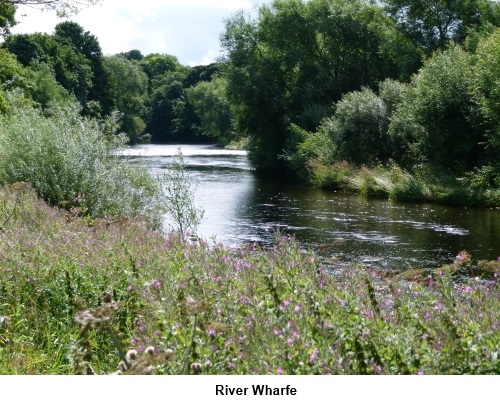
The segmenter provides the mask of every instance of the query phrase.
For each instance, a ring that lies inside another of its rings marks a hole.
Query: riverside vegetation
[[[496,374],[500,372],[498,349],[500,345],[500,291],[498,281],[500,261],[474,263],[466,252],[461,252],[454,262],[436,270],[383,274],[360,266],[331,270],[324,266],[312,252],[304,252],[294,240],[282,235],[269,250],[252,245],[241,249],[230,249],[221,245],[210,247],[206,242],[174,233],[167,235],[151,228],[149,223],[139,218],[91,221],[74,211],[50,207],[38,198],[33,188],[25,183],[16,183],[0,189],[0,219],[2,226],[0,237],[0,372],[4,374],[207,374]]]
[[[385,11],[368,2],[278,0],[260,9],[258,21],[251,22],[239,13],[229,20],[222,40],[229,58],[220,66],[187,69],[169,55],[142,55],[136,51],[104,58],[96,38],[73,22],[59,23],[53,34],[9,35],[17,1],[0,0],[0,33],[5,36],[0,51],[0,374],[499,374],[499,261],[476,261],[461,251],[453,262],[436,269],[399,269],[386,273],[359,266],[328,267],[312,252],[304,252],[295,240],[280,234],[271,248],[210,246],[193,233],[204,214],[195,205],[181,155],[162,178],[153,178],[143,162],[130,163],[115,152],[143,136],[146,127],[156,139],[194,129],[230,142],[236,132],[248,136],[250,155],[259,172],[288,170],[317,185],[361,190],[364,195],[401,199],[498,205],[498,27],[497,3],[486,1],[456,2],[451,9],[438,2],[438,16],[455,21],[454,28],[394,21],[404,1],[389,1]],[[408,17],[420,22],[418,3],[408,1]],[[333,58],[339,45],[353,51],[343,61]],[[169,233],[159,230],[165,213],[174,223]],[[395,65],[382,64],[380,49],[389,52]],[[342,72],[353,70],[361,81],[352,84]],[[285,36],[287,27],[302,27],[307,31]],[[314,41],[300,47],[295,39]],[[483,12],[469,14],[466,5]],[[385,78],[395,75],[406,84]],[[128,80],[113,80],[113,73]],[[311,36],[308,28],[321,29]],[[445,168],[437,163],[447,157]]]
[[[50,101],[66,102],[70,98],[79,102],[82,116],[98,119],[114,116],[119,117],[118,128],[133,143],[148,139],[160,143],[216,142],[220,145],[247,146],[250,160],[258,175],[356,193],[369,197],[460,205],[500,206],[500,188],[500,3],[489,0],[439,0],[428,2],[413,0],[274,0],[262,5],[252,14],[237,12],[227,19],[220,37],[223,54],[211,65],[190,67],[182,65],[174,55],[153,53],[146,55],[135,49],[113,55],[103,55],[97,38],[74,22],[67,21],[57,24],[52,34],[10,34],[9,29],[15,22],[15,4],[24,4],[25,0],[0,0],[0,33],[5,38],[0,47],[0,113],[5,109],[4,91],[19,88],[44,109]],[[31,1],[69,13],[74,6],[100,3],[96,1]]]

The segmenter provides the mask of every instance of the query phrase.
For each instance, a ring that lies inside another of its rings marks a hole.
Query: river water
[[[197,233],[206,239],[234,246],[253,241],[265,244],[271,243],[277,230],[294,235],[306,247],[311,247],[319,251],[323,256],[339,263],[360,262],[364,264],[386,269],[407,269],[437,266],[451,262],[459,251],[466,250],[476,259],[493,260],[500,256],[500,209],[485,209],[441,206],[437,205],[400,203],[384,200],[368,200],[357,196],[340,194],[299,186],[265,182],[256,179],[244,151],[230,151],[204,145],[137,145],[123,152],[133,157],[141,156],[148,161],[154,174],[160,174],[171,161],[180,147],[195,187],[195,203],[206,211]]]

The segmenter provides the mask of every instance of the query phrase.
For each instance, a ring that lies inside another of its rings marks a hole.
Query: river
[[[495,260],[500,254],[500,209],[484,208],[447,207],[438,205],[401,203],[385,200],[368,200],[358,196],[340,194],[294,185],[264,182],[256,178],[248,162],[246,152],[225,150],[205,145],[137,145],[123,152],[133,158],[141,156],[148,161],[154,174],[160,174],[171,161],[180,146],[195,188],[195,203],[205,210],[204,220],[198,229],[198,234],[206,239],[234,246],[253,241],[265,244],[272,242],[276,230],[293,235],[306,247],[312,247],[331,260],[340,263],[358,262],[384,269],[407,269],[434,267],[451,262],[459,251],[466,250],[476,259]]]

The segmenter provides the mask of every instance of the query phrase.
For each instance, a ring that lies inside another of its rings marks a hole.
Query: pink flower
[[[417,375],[424,375],[424,374],[423,370],[419,369],[417,372]]]
[[[317,357],[318,350],[315,348],[314,348],[310,356],[309,363],[312,365],[314,365],[315,361]]]
[[[278,375],[283,375],[283,371],[284,372],[282,368],[280,366],[277,370]]]
[[[301,307],[300,305],[296,305],[294,309],[294,311],[298,313],[299,311],[300,313]]]
[[[287,341],[287,344],[291,347],[293,345],[293,341],[290,337]]]

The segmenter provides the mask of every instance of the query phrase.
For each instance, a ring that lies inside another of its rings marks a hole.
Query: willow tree
[[[313,130],[330,111],[332,103],[338,101],[344,93],[357,90],[364,86],[374,87],[381,80],[393,73],[393,62],[384,56],[381,48],[384,41],[382,28],[389,23],[381,8],[369,1],[359,0],[350,1],[346,0],[275,0],[269,5],[261,6],[256,20],[241,12],[226,21],[225,33],[221,37],[227,60],[226,76],[228,83],[228,95],[237,115],[241,129],[251,136],[250,158],[255,167],[265,175],[281,173],[285,165],[280,157],[285,149],[294,148],[294,140],[290,137],[288,129],[293,122],[308,130]]]

